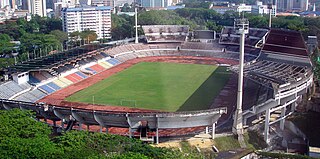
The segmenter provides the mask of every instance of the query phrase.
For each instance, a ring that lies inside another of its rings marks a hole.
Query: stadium
[[[159,137],[184,135],[198,133],[204,131],[214,137],[216,127],[228,127],[228,123],[232,122],[236,104],[238,63],[239,57],[239,36],[234,27],[224,27],[217,40],[212,32],[202,31],[189,32],[188,26],[178,25],[155,25],[142,27],[144,32],[144,42],[134,43],[122,41],[112,46],[89,45],[18,64],[7,69],[11,80],[0,85],[1,109],[8,109],[16,108],[35,111],[38,119],[49,123],[66,130],[76,129],[105,132],[137,137],[145,141],[159,142]],[[311,63],[308,55],[307,48],[302,36],[299,32],[282,29],[267,29],[251,28],[245,39],[245,50],[243,120],[244,126],[248,127],[262,117],[264,122],[264,140],[269,141],[270,125],[280,122],[280,127],[283,128],[285,118],[295,111],[297,104],[308,97],[313,85],[313,76]],[[270,121],[271,114],[278,114],[277,120]]]

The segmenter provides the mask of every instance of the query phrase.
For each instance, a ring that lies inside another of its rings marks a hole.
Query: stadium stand
[[[145,25],[147,26],[142,26],[142,28],[144,32],[148,43],[157,42],[167,42],[165,43],[172,42],[182,42],[186,41],[186,37],[188,36],[189,32],[189,28],[188,26],[178,25]]]
[[[250,28],[249,30],[249,34],[246,36],[245,41],[245,45],[251,47],[259,47],[264,40],[267,35],[268,31],[267,29],[254,28]],[[229,27],[227,26],[223,28],[220,35],[219,43],[221,44],[225,44],[230,45],[230,44],[235,45],[239,45],[240,39],[240,35],[236,33],[236,29],[233,27]]]
[[[58,79],[56,79],[52,82],[54,83],[61,88],[68,86],[69,85],[63,82]]]
[[[294,56],[298,56],[307,57],[308,53],[303,39],[301,34],[299,32],[290,30],[282,29],[271,29],[270,33],[268,34],[266,42],[262,49],[264,52],[278,54],[289,54]]]
[[[64,120],[69,121],[71,116],[78,122],[83,124],[116,127],[129,128],[133,130],[138,128],[134,126],[141,120],[148,120],[151,127],[160,129],[173,128],[184,128],[188,126],[204,126],[213,125],[212,121],[216,121],[224,111],[224,109],[216,110],[209,110],[205,113],[193,112],[176,113],[168,114],[164,113],[154,114],[147,114],[139,113],[135,114],[100,111],[85,110],[77,108],[73,109],[56,106],[49,106],[48,112],[43,111],[44,107],[36,104],[26,102],[35,102],[49,94],[103,71],[132,59],[151,56],[181,56],[212,57],[226,59],[239,60],[239,35],[237,35],[233,27],[224,27],[218,43],[185,42],[189,31],[188,27],[182,26],[171,26],[163,25],[161,26],[143,26],[148,44],[125,44],[96,50],[87,46],[78,50],[72,50],[67,52],[49,56],[42,59],[34,59],[24,63],[18,64],[8,70],[12,72],[26,71],[30,72],[29,77],[29,83],[23,84],[19,84],[13,81],[6,82],[0,85],[0,98],[4,99],[1,104],[4,108],[23,107],[30,109],[40,109],[36,112],[46,118],[54,120]],[[246,39],[244,72],[246,83],[244,88],[246,93],[243,109],[243,117],[244,125],[249,125],[249,118],[258,117],[288,107],[284,114],[281,114],[281,118],[276,120],[282,120],[294,110],[297,104],[304,95],[308,93],[312,83],[313,74],[307,50],[302,35],[298,32],[282,29],[264,29],[250,28],[249,33]],[[238,66],[230,66],[230,70],[238,73]],[[195,121],[191,124],[183,121],[191,118]],[[152,122],[161,122],[156,127]],[[194,116],[199,115],[204,115],[198,118]],[[267,138],[268,140],[268,131],[266,133]],[[36,105],[36,108],[30,107]],[[160,125],[164,123],[170,123],[168,124]]]

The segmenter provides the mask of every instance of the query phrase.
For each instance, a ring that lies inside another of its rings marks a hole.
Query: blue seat
[[[81,72],[76,72],[76,74],[80,76],[80,77],[84,79],[88,77],[87,76]]]
[[[48,93],[49,94],[50,94],[56,91],[46,85],[43,85],[38,88],[40,88],[44,91]]]
[[[121,62],[117,59],[113,59],[116,64],[120,64]]]
[[[34,83],[40,83],[40,80],[39,80],[31,75],[29,75],[29,82]]]
[[[52,82],[48,83],[47,85],[55,90],[58,90],[62,88]]]
[[[85,69],[90,71],[94,73],[94,74],[98,73],[96,71],[88,67],[89,68],[85,68]]]
[[[100,54],[105,57],[109,57],[109,55],[105,54],[107,53],[101,52]]]
[[[110,60],[107,60],[107,62],[113,65],[117,65],[116,64],[112,59],[108,59]]]

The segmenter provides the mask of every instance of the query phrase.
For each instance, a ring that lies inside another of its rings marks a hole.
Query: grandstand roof
[[[214,39],[214,35],[215,35],[214,31],[210,30],[195,30],[194,33],[194,38],[197,39]]]
[[[222,31],[220,37],[219,42],[220,44],[224,44],[231,45],[229,44],[235,45],[239,45],[240,41],[240,36],[237,32],[235,27],[227,26],[225,26]],[[251,28],[250,27],[249,32],[246,36],[245,41],[245,45],[253,47],[254,46],[266,36],[268,32],[268,29],[255,28]]]
[[[283,29],[271,29],[270,33],[268,34],[266,42],[262,50],[266,52],[269,52],[277,54],[289,54],[295,56],[309,57],[308,56],[308,55],[304,40],[300,32],[296,31],[289,30]]]
[[[148,43],[160,42],[164,43],[163,42],[167,43],[170,42],[182,42],[186,41],[186,37],[188,36],[189,32],[189,26],[185,25],[143,25],[142,28],[144,32],[146,39]]]
[[[86,57],[90,51],[93,51],[102,47],[101,45],[88,45],[84,46],[80,47],[82,48],[77,48],[66,51],[60,53],[54,54],[49,55],[41,58],[33,59],[29,61],[17,64],[13,66],[8,68],[9,72],[21,72],[38,70],[45,69],[51,69],[52,67],[67,63],[67,62],[80,58]]]

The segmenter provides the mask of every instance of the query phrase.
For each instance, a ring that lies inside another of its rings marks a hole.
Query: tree
[[[115,40],[119,40],[121,39],[133,37],[134,27],[133,29],[134,21],[133,17],[132,17],[125,15],[118,15],[112,14],[112,24],[111,31],[112,39]]]
[[[4,34],[0,34],[0,55],[7,54],[11,52],[13,48],[11,47],[15,46],[9,41],[11,40],[9,36],[10,35]]]
[[[43,123],[34,120],[34,116],[31,112],[27,111],[23,111],[16,109],[8,111],[4,110],[0,110],[0,154],[1,158],[54,158],[61,155],[59,148],[55,144],[50,141],[49,136],[51,130],[49,126]]]
[[[67,33],[60,30],[54,30],[50,32],[50,34],[55,36],[56,39],[60,41],[60,43],[64,43],[67,39],[68,41],[68,34]]]
[[[97,38],[97,33],[96,35],[95,31],[87,30],[83,30],[85,31],[80,32],[80,38],[85,42],[86,40],[88,44],[91,42],[96,40]]]

